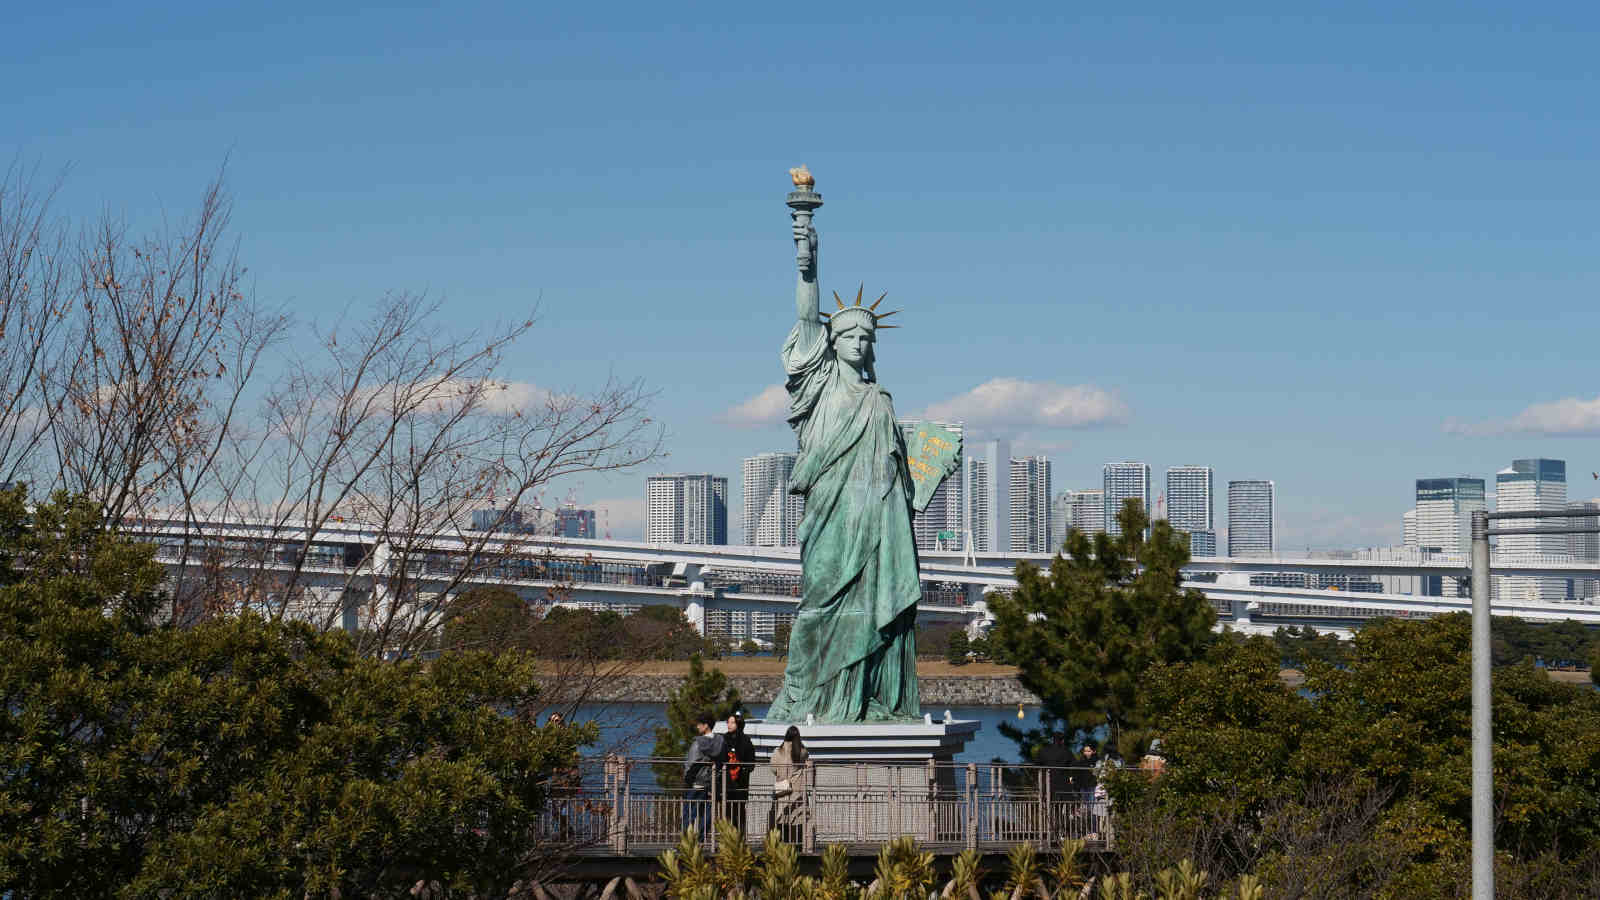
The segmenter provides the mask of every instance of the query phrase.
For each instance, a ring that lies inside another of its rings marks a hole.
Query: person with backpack
[[[714,733],[715,717],[708,710],[697,715],[695,726],[697,735],[691,742],[684,763],[684,779],[685,795],[684,822],[686,829],[694,829],[703,841],[709,836],[711,807],[710,792],[725,751],[723,736]]]

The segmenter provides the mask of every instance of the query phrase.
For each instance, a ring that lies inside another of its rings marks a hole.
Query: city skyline
[[[1382,540],[1363,545],[1345,544],[1303,545],[1308,551],[1411,547],[1450,553],[1465,552],[1469,513],[1475,509],[1499,509],[1499,491],[1488,491],[1485,478],[1469,475],[1414,477],[1406,495],[1393,498],[1398,515],[1392,515],[1391,527]],[[1009,479],[999,485],[1014,486],[1019,462],[1042,467],[1050,481],[1043,519],[1048,525],[1052,551],[1057,550],[1069,526],[1094,531],[1105,515],[1104,487],[1074,488],[1054,482],[1054,462],[1046,457],[999,456],[1010,452],[1011,443],[1001,440],[966,444],[959,488],[947,497],[947,505],[930,505],[946,530],[956,529],[959,541],[972,526],[970,516],[985,505],[985,490],[973,490],[987,475],[985,459],[1007,458]],[[1227,555],[1231,522],[1218,523],[1215,511],[1215,466],[1188,463],[1166,467],[1164,492],[1153,503],[1175,527],[1192,533],[1192,556]],[[1290,555],[1298,548],[1281,541],[1283,525],[1278,503],[1279,483],[1266,479],[1228,479],[1227,484],[1268,485],[1270,517],[1266,528],[1276,552]],[[1147,488],[1154,499],[1156,468],[1137,460],[1101,463],[1103,486],[1108,468],[1134,467],[1124,474],[1139,476],[1138,467],[1144,466]],[[998,491],[1007,523],[1004,533],[1007,545],[1018,551],[1009,534],[1030,513],[1010,511],[1010,502],[1017,496],[1013,490]],[[743,480],[724,477],[730,505],[737,493],[741,510],[748,510]],[[1572,538],[1564,551],[1583,558],[1594,539]],[[794,455],[792,451],[768,451],[746,459],[741,474],[747,476],[755,460]],[[1600,487],[1596,485],[1593,498],[1562,495],[1560,502],[1572,505],[1600,504]],[[918,531],[932,548],[937,523],[925,520]],[[1505,546],[1506,551],[1533,552],[1515,541]],[[1440,581],[1445,593],[1453,592],[1454,579]],[[974,531],[974,550],[988,550]],[[1539,552],[1554,552],[1554,543],[1540,546]],[[1538,460],[1519,457],[1511,466]],[[941,423],[960,431],[962,423]],[[915,420],[904,420],[901,428],[910,428]],[[799,508],[791,513],[797,528]],[[1565,466],[1566,460],[1545,460]],[[1514,503],[1505,509],[1527,508]],[[1197,524],[1210,521],[1210,529]]]
[[[1219,479],[1274,478],[1282,547],[1392,546],[1413,480],[1429,473],[1493,473],[1512,458],[1567,458],[1575,485],[1600,466],[1600,398],[1588,378],[1600,276],[1592,261],[1600,187],[1589,178],[1600,124],[1585,116],[1600,10],[1552,8],[1535,29],[1517,9],[1323,7],[1264,13],[1226,5],[1210,17],[1173,3],[1140,13],[1041,8],[875,18],[826,4],[813,14],[836,38],[794,51],[798,25],[773,9],[560,8],[519,16],[495,2],[371,14],[293,4],[270,17],[247,8],[183,3],[108,9],[86,21],[65,8],[27,8],[7,24],[23,53],[0,62],[13,83],[52,86],[17,96],[0,130],[9,157],[48,185],[65,169],[54,207],[85,221],[108,209],[137,233],[183,215],[226,163],[233,232],[257,294],[300,318],[297,332],[331,333],[390,290],[438,297],[461,332],[537,313],[532,338],[515,348],[507,373],[525,398],[643,378],[672,457],[644,470],[550,485],[549,499],[577,491],[613,535],[638,537],[644,530],[643,474],[684,467],[735,474],[744,458],[791,444],[776,353],[793,311],[786,169],[805,161],[829,200],[816,222],[827,250],[822,288],[843,293],[863,282],[906,310],[878,345],[879,372],[900,416],[967,421],[970,441],[1008,437],[1016,455],[1049,457],[1056,490],[1094,488],[1105,460],[1143,459],[1156,468],[1205,460]],[[799,130],[788,98],[800,86],[819,127]],[[1509,297],[1527,295],[1538,315],[1511,315]],[[281,47],[304,52],[288,67]]]

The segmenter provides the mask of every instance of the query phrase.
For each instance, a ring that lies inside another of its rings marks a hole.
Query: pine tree
[[[964,631],[956,631],[949,636],[946,648],[946,658],[949,663],[958,666],[968,664],[969,639]]]
[[[1044,727],[1025,732],[1002,724],[1001,731],[1020,744],[1025,758],[1048,741],[1050,732],[1063,729],[1070,739],[1084,739],[1105,726],[1109,739],[1131,753],[1144,738],[1145,716],[1138,706],[1138,691],[1142,675],[1155,663],[1185,662],[1199,657],[1212,640],[1215,611],[1201,591],[1181,589],[1181,567],[1189,560],[1187,538],[1162,519],[1151,525],[1139,502],[1129,500],[1118,514],[1121,535],[1070,533],[1065,545],[1066,555],[1057,555],[1046,573],[1027,561],[1017,564],[1018,589],[1012,596],[990,595],[996,622],[988,640],[1019,665],[1019,681],[1042,700]]]
[[[690,669],[682,684],[668,696],[666,707],[667,725],[657,728],[653,756],[658,759],[676,759],[686,756],[690,743],[696,735],[695,723],[700,714],[708,712],[720,721],[741,708],[741,699],[738,690],[729,684],[726,674],[714,667],[707,669],[700,654],[690,656]],[[671,764],[659,764],[655,767],[658,782],[664,787],[681,787],[681,771]]]

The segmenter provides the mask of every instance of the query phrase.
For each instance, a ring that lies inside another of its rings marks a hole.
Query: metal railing
[[[681,786],[683,759],[613,758],[585,760],[552,782],[540,828],[542,839],[558,842],[581,854],[652,855],[677,844],[686,829],[695,828],[711,853],[717,849],[716,820],[732,820],[745,842],[756,846],[772,828],[804,853],[816,853],[829,844],[844,844],[859,852],[874,852],[883,842],[910,834],[925,848],[1002,850],[1024,841],[1048,848],[1069,837],[1105,847],[1110,839],[1109,809],[1095,769],[980,764],[877,762],[809,762],[790,779],[791,793],[780,795],[774,789],[772,770],[765,762],[757,762],[746,785],[732,784],[720,768],[707,791],[692,791]]]

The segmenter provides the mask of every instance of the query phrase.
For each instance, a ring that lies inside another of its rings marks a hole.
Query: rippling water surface
[[[586,752],[598,754],[616,751],[628,756],[649,757],[654,744],[654,728],[665,725],[665,703],[619,703],[578,707],[575,717],[577,721],[594,721],[601,726],[601,739]],[[1026,728],[1038,726],[1038,707],[1022,707],[1023,718],[1018,719],[1018,707],[950,707],[949,711],[956,720],[976,720],[980,722],[980,731],[955,758],[957,762],[987,762],[995,758],[1010,762],[1017,759],[1016,745],[999,732],[998,725],[1003,722]],[[767,704],[752,704],[747,708],[749,717],[761,718],[767,710]],[[924,707],[924,711],[942,719],[945,708]]]

